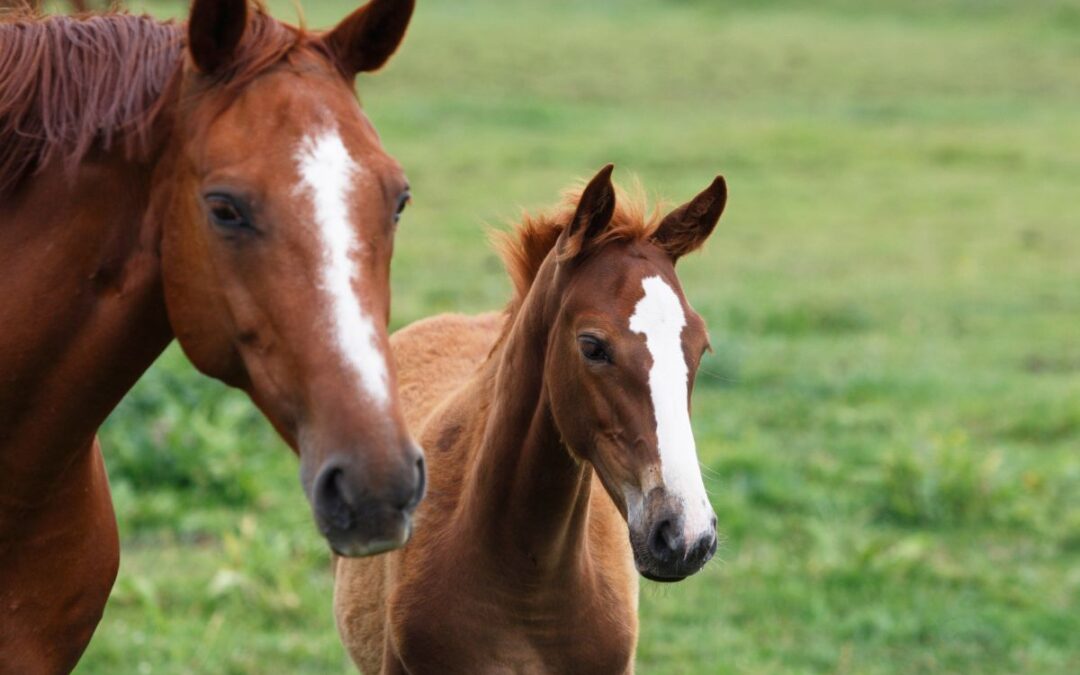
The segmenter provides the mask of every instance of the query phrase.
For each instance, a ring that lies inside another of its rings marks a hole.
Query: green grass
[[[939,0],[799,2],[422,0],[406,45],[384,73],[359,80],[362,97],[387,146],[409,172],[416,198],[400,229],[394,268],[394,326],[443,310],[473,311],[501,307],[509,286],[485,240],[485,228],[553,202],[561,188],[612,160],[622,181],[637,173],[653,194],[684,201],[722,171],[732,189],[729,210],[706,250],[679,265],[688,296],[710,324],[715,350],[703,367],[695,396],[694,425],[725,544],[705,572],[673,587],[643,583],[638,671],[646,673],[1080,673],[1080,28],[1080,1]],[[173,348],[143,380],[102,430],[124,544],[121,577],[79,673],[320,673],[349,671],[331,620],[329,563],[296,480],[296,461],[242,397],[196,375]],[[311,26],[329,25],[350,4],[322,1],[306,10]],[[161,1],[154,11],[176,14],[180,3]],[[288,2],[279,2],[278,16],[295,17]]]

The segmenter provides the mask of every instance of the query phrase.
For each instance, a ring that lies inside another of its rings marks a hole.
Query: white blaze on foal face
[[[630,331],[643,335],[652,360],[648,381],[655,418],[661,473],[665,491],[682,503],[685,533],[691,537],[712,527],[712,514],[701,476],[689,415],[688,403],[689,375],[682,342],[682,333],[687,323],[683,306],[674,290],[660,276],[650,276],[642,280],[644,294],[629,320]]]
[[[353,281],[359,275],[357,262],[362,245],[357,239],[351,218],[348,198],[355,181],[364,177],[364,169],[353,160],[336,130],[328,129],[303,139],[295,156],[301,178],[297,191],[310,198],[321,253],[320,286],[325,294],[334,344],[346,365],[356,374],[360,390],[378,406],[385,408],[389,400],[387,363],[378,343],[376,328],[354,290]]]

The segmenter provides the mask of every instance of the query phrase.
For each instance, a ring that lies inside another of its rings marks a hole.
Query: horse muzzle
[[[408,541],[412,530],[412,516],[423,496],[426,485],[426,471],[422,453],[413,445],[406,468],[395,476],[381,476],[378,484],[373,484],[377,476],[365,475],[358,463],[344,457],[332,457],[325,462],[316,475],[311,488],[310,497],[316,524],[335,553],[342,556],[355,557],[374,555],[401,547]]]

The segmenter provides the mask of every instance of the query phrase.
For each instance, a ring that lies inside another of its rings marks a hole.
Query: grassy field
[[[408,169],[415,198],[399,232],[393,287],[395,327],[439,311],[476,311],[502,306],[509,286],[485,239],[485,229],[553,202],[563,186],[612,160],[623,182],[636,173],[653,194],[684,201],[722,172],[732,189],[728,213],[706,251],[679,265],[689,299],[710,324],[714,346],[695,392],[694,422],[708,483],[725,541],[715,563],[679,586],[642,585],[639,672],[646,674],[781,673],[1080,673],[1080,18],[1077,0],[855,0],[735,2],[715,0],[422,0],[404,49],[384,73],[359,80],[362,97],[386,144]],[[295,460],[244,398],[198,376],[172,348],[123,403],[102,431],[124,545],[120,578],[79,673],[348,673],[333,625],[328,559],[298,485]],[[343,15],[350,2],[307,2],[308,24],[325,27]],[[178,13],[182,2],[151,3],[156,14]],[[278,2],[277,15],[295,18],[290,2]]]

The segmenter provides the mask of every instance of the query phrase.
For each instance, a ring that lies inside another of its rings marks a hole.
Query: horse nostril
[[[654,526],[649,539],[649,550],[658,560],[669,560],[677,555],[681,546],[681,538],[673,523],[665,519]]]
[[[420,502],[424,495],[426,488],[426,467],[424,457],[421,455],[416,462],[416,470],[417,474],[416,485],[414,492],[408,503],[406,504],[405,509],[410,510],[414,509]]]
[[[313,492],[313,500],[317,510],[328,523],[335,528],[345,530],[351,528],[353,517],[353,506],[347,486],[344,469],[339,466],[328,466],[319,473],[316,479]]]

